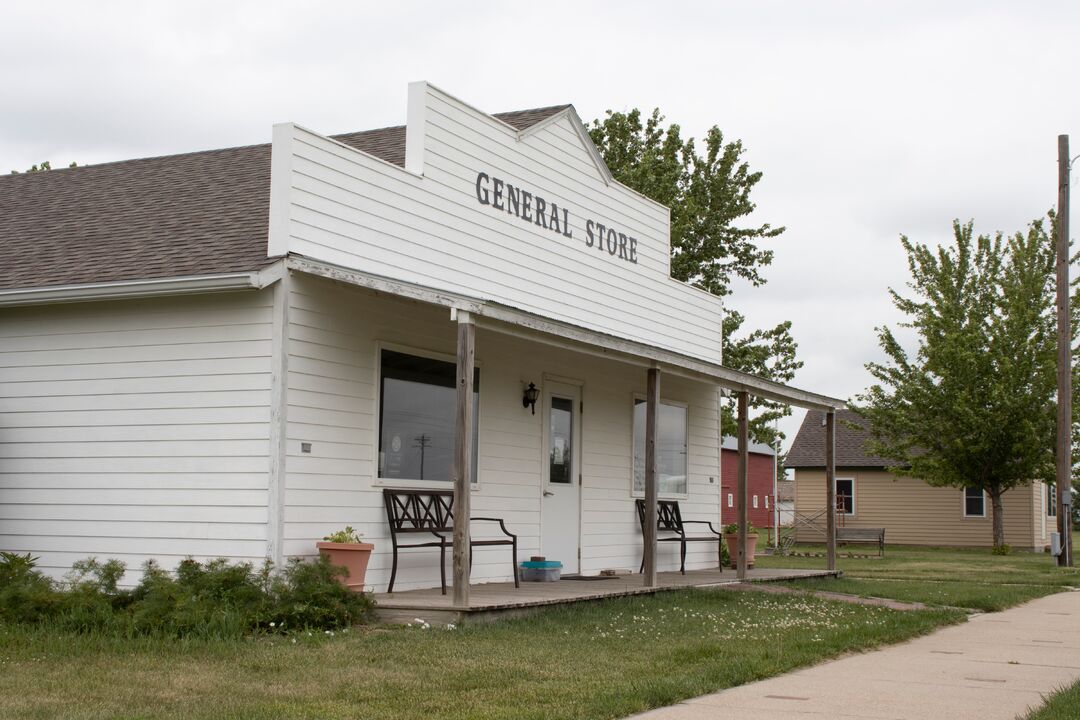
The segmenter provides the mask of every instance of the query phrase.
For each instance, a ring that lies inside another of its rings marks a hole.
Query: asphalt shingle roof
[[[837,467],[881,468],[891,466],[893,462],[870,454],[864,446],[870,435],[866,420],[851,409],[837,411],[835,446],[835,463]],[[785,468],[825,468],[825,436],[824,411],[808,411],[785,460]],[[850,427],[851,422],[859,427]]]
[[[259,270],[275,260],[266,256],[269,211],[270,145],[266,144],[108,163],[77,168],[0,176],[0,289],[32,288],[140,279],[154,279]],[[405,165],[405,126],[399,126],[333,136],[339,141],[399,166]],[[569,107],[562,105],[494,115],[521,131]]]

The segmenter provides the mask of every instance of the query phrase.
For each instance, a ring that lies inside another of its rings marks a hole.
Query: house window
[[[657,429],[658,489],[660,494],[671,495],[687,495],[687,407],[661,402],[659,409],[659,424]],[[646,404],[645,400],[635,400],[633,412],[634,468],[634,493],[644,493]]]
[[[379,477],[384,479],[452,482],[456,429],[456,365],[452,362],[386,350],[381,351],[379,449]],[[471,449],[472,455],[472,482],[476,482],[478,447],[478,424],[479,370],[474,370],[474,407]]]
[[[854,491],[854,478],[837,478],[835,481],[837,511],[845,515],[854,515],[855,502]]]
[[[727,497],[727,507],[732,508],[734,507],[733,500],[733,494],[728,492]]]
[[[752,503],[755,510],[759,507],[758,496],[753,494],[752,499]]]
[[[769,496],[767,495],[765,496],[764,497],[765,509],[769,509],[770,505]]]
[[[1057,500],[1056,485],[1051,483],[1052,484],[1046,484],[1046,495],[1047,499],[1046,516],[1057,517]]]
[[[985,517],[985,494],[981,488],[973,487],[969,487],[964,489],[964,517]]]

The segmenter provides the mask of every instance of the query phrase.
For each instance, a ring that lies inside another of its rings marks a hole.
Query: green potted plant
[[[738,523],[732,523],[727,525],[723,529],[725,542],[728,548],[728,552],[733,567],[737,566],[738,548]],[[758,538],[757,529],[748,521],[747,528],[746,559],[748,568],[754,568],[755,549]]]
[[[374,545],[362,542],[362,535],[349,525],[343,529],[326,536],[317,545],[320,554],[326,557],[332,565],[346,568],[347,575],[339,578],[340,582],[353,591],[363,592],[366,572]]]

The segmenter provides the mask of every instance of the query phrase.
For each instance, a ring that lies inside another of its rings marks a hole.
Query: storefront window
[[[659,410],[659,423],[657,431],[658,473],[658,490],[661,495],[687,495],[687,411],[686,407],[661,402]],[[646,404],[644,400],[635,400],[633,423],[634,449],[634,492],[639,494],[644,493]]]
[[[379,478],[452,482],[455,447],[456,367],[453,362],[383,350],[381,354],[381,377],[379,451]],[[479,370],[474,370],[474,406],[471,450],[472,454],[472,482],[476,482],[478,447]]]

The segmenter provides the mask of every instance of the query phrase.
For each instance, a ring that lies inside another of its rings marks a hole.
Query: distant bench
[[[385,508],[390,531],[393,555],[391,575],[387,592],[392,592],[397,573],[399,548],[439,547],[440,551],[441,594],[446,595],[446,581],[445,562],[446,550],[453,547],[453,509],[454,493],[450,490],[416,490],[387,488],[383,490]],[[517,536],[509,532],[502,518],[484,517],[471,517],[472,521],[498,522],[504,537],[470,539],[470,571],[473,548],[477,546],[510,546],[512,550],[512,559],[515,587],[519,587],[517,556]],[[398,539],[401,534],[417,536],[420,542],[403,543]]]
[[[885,545],[885,528],[852,528],[844,527],[836,529],[836,540],[838,545],[847,544],[877,544],[880,557],[884,557]]]

